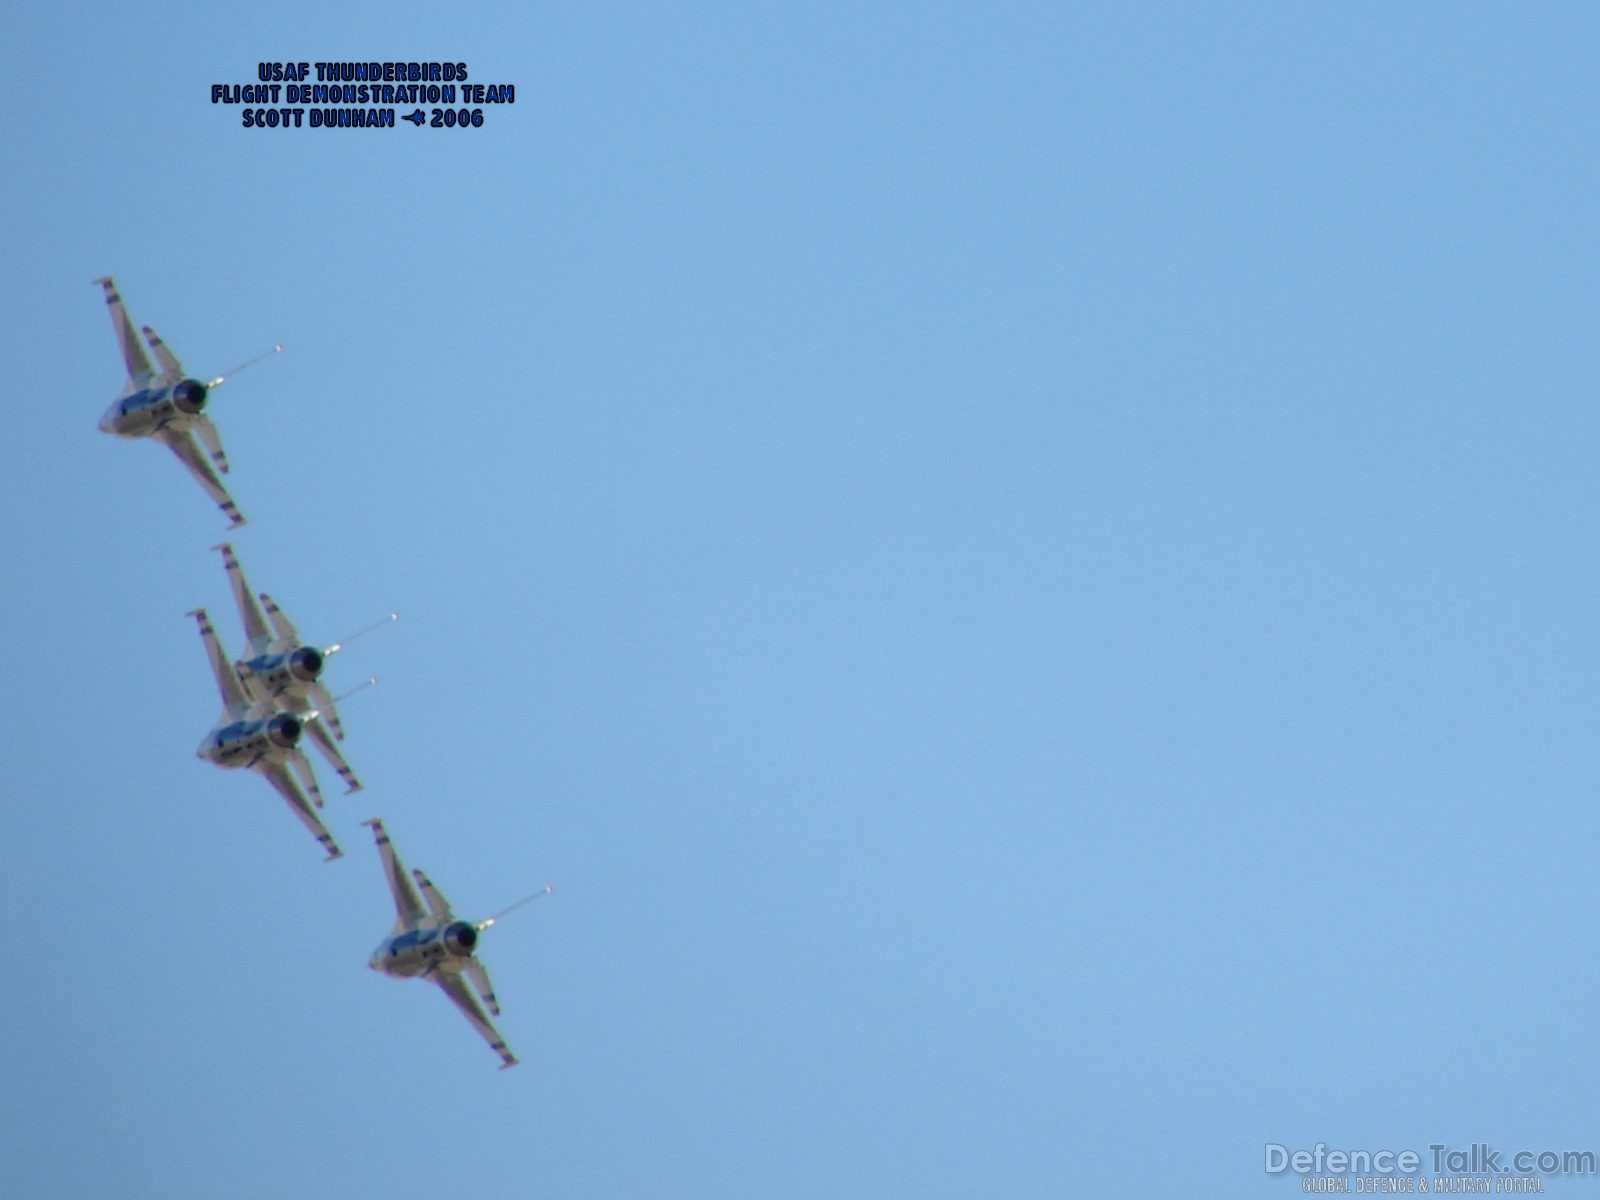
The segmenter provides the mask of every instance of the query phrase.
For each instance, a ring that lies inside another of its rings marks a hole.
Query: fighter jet
[[[436,982],[502,1060],[502,1070],[518,1062],[465,984],[464,975],[495,1017],[501,1014],[485,968],[473,955],[480,933],[509,912],[552,889],[548,886],[489,919],[474,923],[457,919],[448,903],[422,871],[414,869],[408,879],[379,817],[362,822],[373,829],[379,854],[397,912],[395,926],[370,957],[369,967],[392,978],[422,977]]]
[[[251,768],[264,776],[327,851],[329,862],[343,855],[290,773],[291,767],[319,808],[324,804],[308,759],[298,746],[305,720],[271,702],[251,702],[229,662],[203,608],[187,614],[196,617],[224,708],[216,726],[207,734],[196,751],[199,758],[224,769]]]
[[[247,656],[236,661],[233,668],[249,702],[279,706],[301,717],[305,733],[344,780],[348,794],[362,787],[333,741],[344,737],[333,698],[319,679],[326,660],[357,637],[399,617],[395,613],[340,642],[319,649],[303,642],[295,627],[265,592],[253,596],[229,542],[213,547],[222,553],[228,579],[249,641]]]
[[[169,447],[237,528],[246,521],[217,475],[230,471],[215,425],[203,412],[210,391],[243,368],[283,349],[282,345],[204,383],[186,375],[181,365],[151,327],[144,326],[142,332],[161,369],[158,374],[150,362],[124,308],[113,279],[108,276],[92,281],[103,287],[114,330],[128,373],[123,391],[98,422],[101,431],[127,438],[152,437]],[[197,444],[196,436],[206,446],[210,462]]]

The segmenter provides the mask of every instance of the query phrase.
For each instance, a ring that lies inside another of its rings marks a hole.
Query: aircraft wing
[[[256,764],[253,769],[262,774],[287,803],[327,852],[327,861],[342,857],[342,853],[300,789],[282,763],[264,761]]]
[[[130,395],[149,386],[155,378],[155,374],[124,308],[112,276],[106,276],[93,281],[103,287],[113,327],[128,374],[124,395]]]
[[[434,916],[446,920],[452,919],[454,915],[449,903],[435,887],[427,876],[419,869],[413,869],[412,874],[420,888],[430,911]]]
[[[261,609],[250,589],[230,543],[225,542],[213,547],[222,553],[228,581],[250,644],[250,654],[259,655],[269,652],[273,641],[273,636]]]
[[[516,1065],[518,1061],[469,991],[458,974],[447,971],[436,971],[429,977],[435,980],[445,993],[502,1059],[502,1069]]]
[[[251,705],[236,674],[229,663],[211,624],[206,609],[200,608],[187,614],[196,618],[208,658],[225,711],[233,719],[242,718],[249,710]]]
[[[425,917],[423,905],[392,848],[392,844],[380,817],[363,822],[373,829],[383,868],[397,911],[396,930]]]
[[[176,431],[169,426],[157,430],[153,436],[168,446],[205,490],[231,520],[233,528],[244,524],[245,520],[195,440],[192,434],[186,431]]]

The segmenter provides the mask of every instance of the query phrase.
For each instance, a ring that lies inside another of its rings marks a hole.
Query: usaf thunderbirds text
[[[466,62],[259,62],[257,84],[212,84],[211,103],[241,106],[241,124],[247,128],[394,128],[398,106],[434,105],[427,113],[421,107],[397,115],[417,127],[454,128],[481,127],[486,106],[515,103],[514,85],[469,82]]]

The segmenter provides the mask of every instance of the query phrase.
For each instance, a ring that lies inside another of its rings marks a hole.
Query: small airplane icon
[[[298,745],[308,715],[298,715],[272,702],[255,702],[247,695],[224,652],[204,609],[196,609],[187,614],[196,617],[223,704],[221,717],[197,748],[197,757],[225,769],[249,768],[264,776],[326,850],[329,862],[343,855],[306,797],[308,791],[318,809],[324,804],[308,759]],[[304,793],[290,772],[291,768],[305,788]]]
[[[450,905],[423,872],[414,869],[408,878],[379,817],[362,822],[373,830],[383,868],[398,915],[390,934],[380,943],[369,960],[369,968],[393,978],[422,977],[437,984],[502,1060],[502,1070],[518,1062],[462,978],[468,979],[493,1016],[501,1015],[485,966],[473,955],[480,933],[513,910],[553,890],[548,886],[486,920],[473,923],[456,918]]]
[[[168,447],[229,518],[234,528],[246,522],[217,474],[230,471],[216,426],[204,412],[209,392],[246,367],[284,349],[281,345],[205,383],[190,376],[152,328],[146,326],[141,330],[161,369],[154,370],[125,310],[112,276],[92,281],[102,286],[128,376],[121,394],[100,419],[99,430],[124,438],[152,437]],[[209,461],[196,442],[197,436],[209,454]]]

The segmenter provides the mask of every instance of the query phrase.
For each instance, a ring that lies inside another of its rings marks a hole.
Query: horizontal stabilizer
[[[141,329],[162,370],[161,383],[171,385],[183,377],[183,368],[153,328],[145,326]]]

